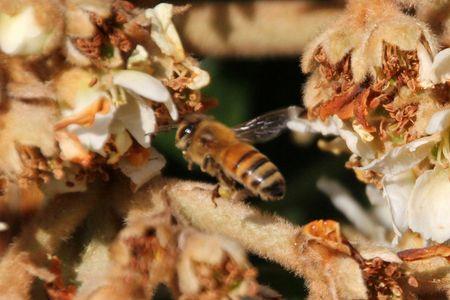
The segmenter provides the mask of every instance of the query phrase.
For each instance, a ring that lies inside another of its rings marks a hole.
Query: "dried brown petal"
[[[344,238],[341,233],[340,225],[336,221],[330,220],[318,220],[307,224],[303,228],[303,232],[308,235],[312,236],[315,241],[334,250],[350,255],[350,250],[344,242]]]
[[[442,244],[424,248],[416,249],[411,249],[402,251],[397,253],[400,258],[405,261],[412,261],[425,259],[433,257],[443,257],[450,261],[450,246]]]

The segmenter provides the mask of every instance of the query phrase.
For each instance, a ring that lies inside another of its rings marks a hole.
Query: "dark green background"
[[[289,59],[231,60],[204,59],[202,63],[203,68],[210,72],[212,80],[210,85],[204,90],[204,94],[217,98],[220,102],[220,106],[210,112],[219,120],[228,125],[232,126],[271,110],[295,104],[299,104],[301,100],[301,90],[306,78],[301,75],[298,57]],[[322,218],[344,219],[342,215],[334,209],[327,197],[318,191],[315,186],[317,179],[322,175],[337,179],[348,187],[352,187],[355,196],[366,201],[363,195],[363,185],[358,182],[352,172],[345,169],[344,164],[347,158],[343,156],[337,157],[327,153],[323,153],[318,150],[315,142],[310,146],[299,146],[293,142],[289,133],[285,133],[280,137],[264,145],[258,145],[259,150],[268,155],[275,164],[279,166],[287,181],[287,194],[285,199],[278,202],[264,203],[257,199],[249,199],[251,203],[260,207],[266,211],[275,213],[284,217],[297,224],[304,224],[312,220]],[[259,269],[260,273],[260,282],[270,286],[278,291],[285,297],[289,299],[302,299],[305,294],[305,289],[302,281],[280,267],[253,256],[252,260]],[[174,132],[159,134],[155,141],[155,146],[165,155],[169,162],[165,171],[167,175],[213,182],[212,178],[200,173],[197,169],[192,172],[187,171],[187,166],[180,153],[173,145]]]

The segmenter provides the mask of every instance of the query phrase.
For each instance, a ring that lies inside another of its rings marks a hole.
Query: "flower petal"
[[[95,92],[91,93],[82,93],[81,97],[76,96],[75,101],[75,109],[66,109],[62,112],[66,116],[55,125],[55,129],[59,130],[65,128],[70,125],[74,124],[82,126],[91,126],[94,121],[97,114],[100,113],[104,114],[111,110],[112,105],[109,99],[105,93],[101,92]]]
[[[83,126],[75,124],[69,125],[67,128],[68,131],[76,135],[83,146],[92,151],[100,154],[105,155],[103,148],[106,143],[110,137],[110,133],[109,128],[114,118],[116,110],[113,106],[111,106],[108,113],[104,114],[98,113],[95,116],[94,121],[91,126]]]
[[[371,184],[367,184],[365,189],[366,195],[369,200],[370,203],[375,206],[382,205],[384,205],[386,202],[383,196],[382,192],[373,185]]]
[[[160,174],[161,169],[165,166],[166,162],[165,158],[158,152],[152,148],[151,151],[151,155],[149,159],[146,163],[142,165],[136,166],[127,161],[127,159],[122,159],[118,165],[120,169],[126,176],[130,178],[134,185],[133,190],[136,191],[143,185],[149,181],[152,178]]]
[[[189,88],[193,90],[197,90],[202,88],[206,86],[210,83],[210,77],[209,73],[195,66],[193,66],[189,69],[193,72],[193,80],[186,86]]]
[[[151,138],[150,134],[154,133],[156,126],[156,118],[153,109],[148,105],[142,99],[137,98],[131,99],[124,105],[120,106],[117,112],[117,118],[136,140],[140,145],[146,148],[150,147]]]
[[[153,40],[158,46],[164,54],[171,56],[178,62],[179,62],[185,59],[185,53],[181,41],[174,25],[172,22],[173,10],[173,5],[165,3],[161,3],[156,6],[152,9],[147,9],[145,12],[146,17],[150,19],[151,23],[151,36]]]
[[[183,63],[183,64],[187,69],[191,71],[192,75],[190,76],[192,80],[190,83],[188,83],[187,87],[193,90],[197,90],[202,88],[208,85],[210,81],[210,77],[209,73],[203,70],[197,66],[197,62],[192,59],[187,58]]]
[[[77,163],[83,166],[88,167],[91,163],[92,159],[92,155],[84,148],[78,139],[75,135],[71,134],[64,130],[61,130],[56,132],[55,136],[60,148],[61,154],[61,158],[66,161]]]
[[[420,42],[417,48],[417,53],[419,61],[419,74],[418,79],[421,87],[426,89],[427,88],[432,88],[437,81],[435,73],[433,69],[433,64],[432,57],[424,46]]]
[[[390,208],[394,230],[399,237],[402,232],[406,231],[408,227],[407,213],[409,200],[414,187],[415,181],[416,179],[414,175],[411,171],[408,171],[403,173],[392,175],[385,175],[382,182],[384,191],[384,196],[387,200]]]
[[[413,167],[429,155],[435,144],[439,141],[440,137],[437,135],[433,135],[422,138],[401,146],[392,149],[386,153],[380,158],[374,160],[366,166],[359,168],[361,170],[370,170],[382,173],[383,174],[388,174],[393,175],[401,173]]]
[[[171,117],[174,121],[177,121],[179,116],[177,107],[176,107],[175,103],[171,100],[164,103],[167,109],[168,110]]]
[[[426,129],[426,133],[429,134],[435,134],[433,133],[441,132],[450,127],[450,109],[446,109],[435,113],[431,118]]]
[[[392,228],[392,217],[391,213],[390,208],[387,201],[383,195],[383,191],[378,189],[374,186],[369,183],[366,187],[366,195],[370,202],[373,206],[371,209],[373,215],[378,222],[385,228]]]
[[[141,45],[137,45],[135,49],[133,51],[131,55],[128,59],[127,64],[127,69],[130,69],[135,65],[148,61],[148,57],[149,57],[148,53],[145,48]]]
[[[375,157],[375,153],[370,143],[364,142],[358,134],[354,131],[340,119],[336,116],[333,116],[324,121],[316,120],[311,121],[301,118],[296,118],[291,120],[287,123],[287,127],[292,130],[302,133],[308,132],[319,133],[323,135],[334,135],[339,136],[345,140],[347,146],[351,152],[356,154],[361,157],[371,159]]]
[[[10,16],[0,12],[0,49],[7,54],[14,55],[26,55],[39,53],[43,48],[45,42],[49,35],[38,23],[35,16],[34,7],[30,6],[15,16]]]
[[[302,133],[320,133],[323,135],[334,135],[339,136],[339,129],[336,124],[329,119],[325,121],[322,121],[318,119],[312,121],[302,118],[299,118],[288,121],[287,126],[290,130]]]
[[[375,157],[375,153],[373,149],[370,144],[363,141],[360,136],[353,131],[347,126],[343,126],[340,130],[340,135],[345,141],[347,145],[351,152],[356,154],[361,157],[367,159],[372,159]],[[339,119],[340,123],[342,121]]]
[[[450,80],[450,47],[439,52],[435,57],[432,66],[432,70],[437,79],[438,83],[444,83]]]
[[[133,144],[133,141],[129,134],[125,129],[121,123],[122,122],[114,122],[110,128],[111,135],[114,134],[114,139],[110,140],[114,145],[115,151],[109,153],[109,157],[107,163],[109,164],[113,164],[117,163],[126,152],[130,149]],[[120,125],[120,130],[115,130],[114,126],[115,127],[119,127]]]
[[[408,217],[409,227],[416,232],[420,233],[424,239],[431,239],[437,242],[442,243],[450,239],[450,183],[448,170],[436,166],[434,170],[426,171],[418,178],[411,197],[408,208]]]
[[[145,98],[158,102],[166,102],[171,100],[171,96],[169,92],[165,86],[157,79],[148,74],[142,72],[131,70],[123,70],[116,72],[113,76],[113,83],[120,86],[130,90],[135,93]]]
[[[339,211],[343,213],[348,220],[362,233],[374,239],[383,240],[384,229],[376,223],[374,222],[372,218],[346,189],[336,181],[323,177],[318,180],[317,185],[318,189],[329,197],[332,203]]]
[[[371,211],[377,222],[387,229],[391,229],[393,224],[392,220],[392,216],[390,208],[387,202],[383,205],[379,205],[372,207]]]
[[[387,248],[374,245],[359,245],[358,250],[363,258],[367,260],[370,260],[375,258],[379,258],[383,260],[383,261],[397,263],[402,263],[402,260],[393,252]]]

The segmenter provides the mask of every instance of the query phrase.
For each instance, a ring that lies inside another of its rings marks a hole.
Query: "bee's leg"
[[[236,191],[235,184],[234,180],[225,175],[223,172],[220,172],[217,177],[219,180],[219,187],[218,191],[220,196],[223,198],[230,199],[235,191]]]
[[[202,162],[201,169],[202,171],[207,173],[211,175],[212,176],[216,177],[217,175],[218,170],[220,170],[220,168],[212,157],[213,156],[207,155],[206,155],[203,160]]]
[[[249,197],[251,197],[256,196],[248,190],[246,189],[236,189],[235,193],[233,195],[233,200],[236,201],[241,202],[248,198]]]
[[[215,161],[210,155],[206,155],[203,160],[201,166],[200,166],[202,171],[207,173],[212,176],[218,178],[220,183],[220,168]],[[221,184],[217,183],[212,193],[211,197],[211,201],[214,203],[215,207],[217,207],[217,203],[215,201],[216,198],[220,198],[221,196],[220,190]]]
[[[220,187],[220,185],[218,182],[215,186],[211,196],[211,200],[215,206],[216,208],[217,206],[217,204],[215,200],[216,198],[220,198],[221,196],[219,191]]]
[[[187,161],[188,165],[187,167],[189,171],[192,171],[194,163],[192,161],[190,157],[185,150],[184,152],[183,150],[183,156],[186,161]]]

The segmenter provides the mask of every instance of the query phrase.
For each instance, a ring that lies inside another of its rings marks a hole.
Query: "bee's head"
[[[193,114],[184,118],[180,123],[177,130],[176,135],[176,145],[179,149],[183,151],[187,149],[190,145],[195,131],[199,123],[203,120],[207,118],[206,116],[198,114]]]

